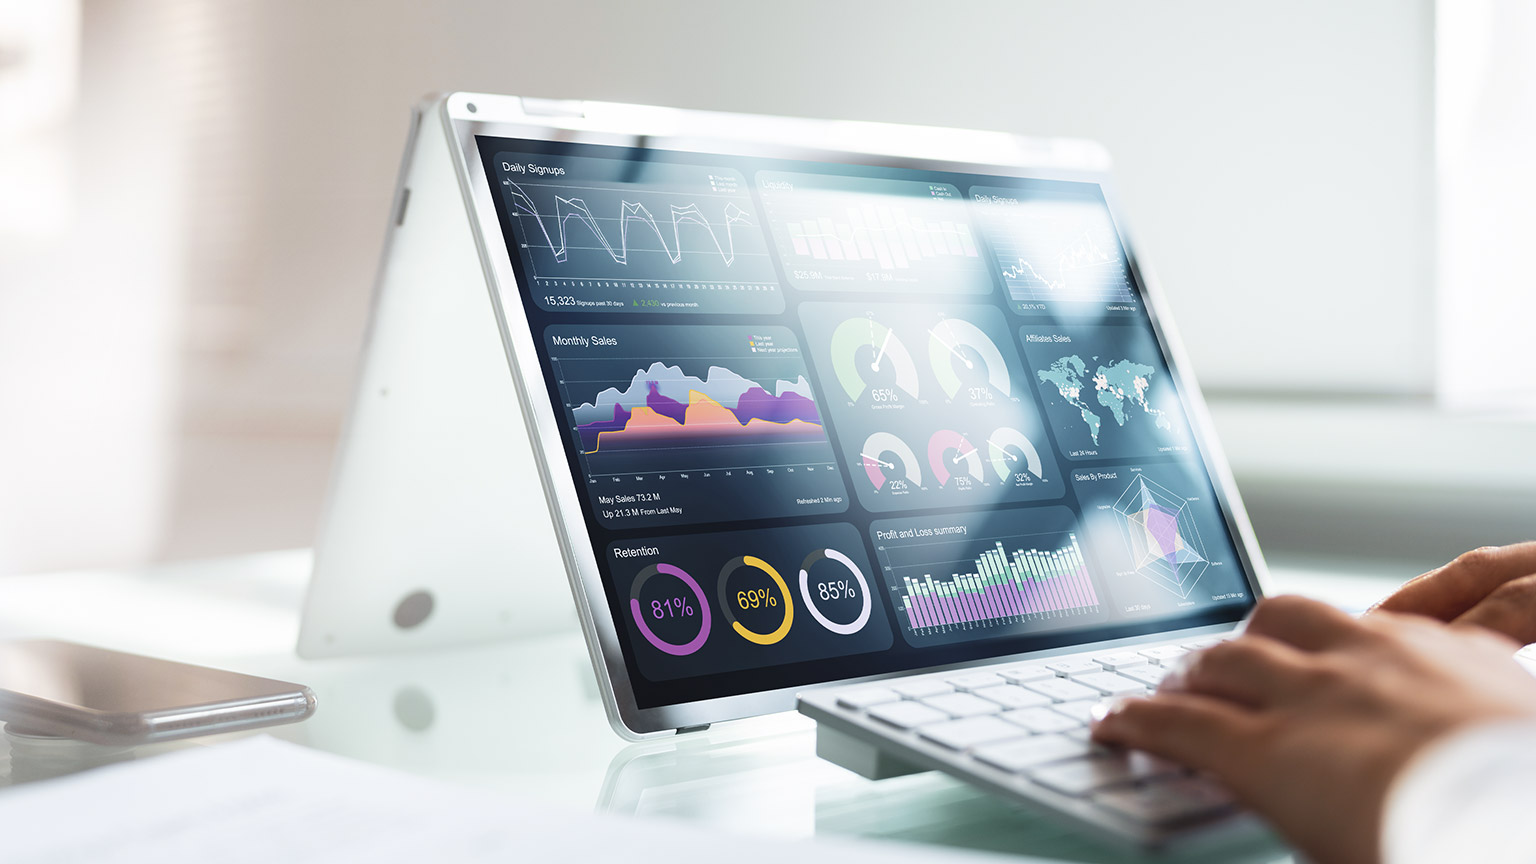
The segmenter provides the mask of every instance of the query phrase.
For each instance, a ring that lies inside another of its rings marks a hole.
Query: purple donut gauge
[[[631,588],[630,606],[635,623],[641,634],[652,646],[670,655],[677,656],[690,655],[702,647],[709,635],[711,627],[711,612],[700,585],[690,574],[673,565],[661,563],[649,566],[638,574]],[[700,626],[698,634],[685,644],[678,645],[664,641],[651,630],[644,616],[640,596],[644,584],[652,577],[659,574],[672,576],[682,581],[693,593],[697,601]]]

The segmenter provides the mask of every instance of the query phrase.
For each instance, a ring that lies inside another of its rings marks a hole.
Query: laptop
[[[559,579],[547,549],[558,549],[612,726],[627,739],[690,731],[721,721],[796,708],[818,722],[818,753],[872,777],[937,768],[1143,846],[1230,829],[1243,821],[1219,788],[1142,754],[1109,753],[1087,742],[1086,715],[1100,697],[1148,692],[1181,654],[1230,634],[1261,596],[1264,565],[1162,297],[1131,243],[1098,146],[985,132],[756,116],[455,92],[422,107],[414,134],[445,144],[463,213],[480,271],[471,277],[457,252],[439,292],[485,290],[515,392],[486,392],[479,402],[512,401],[522,429],[498,427],[498,453],[474,482],[508,489],[518,508],[498,592],[509,610]],[[505,470],[493,460],[528,449]]]

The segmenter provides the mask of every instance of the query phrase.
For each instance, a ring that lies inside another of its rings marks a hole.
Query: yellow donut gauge
[[[789,631],[793,622],[794,610],[789,587],[781,575],[768,563],[754,556],[740,556],[728,562],[721,570],[718,582],[720,606],[733,629],[746,640],[759,645],[772,645],[782,640]],[[759,633],[749,629],[736,620],[735,611],[776,607],[781,603],[784,610],[783,620],[776,629],[768,633]],[[755,588],[732,591],[729,586],[729,578],[742,567],[755,569],[767,575],[778,589],[778,596],[774,596],[768,588]]]

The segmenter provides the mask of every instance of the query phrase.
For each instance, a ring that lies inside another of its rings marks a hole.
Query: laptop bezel
[[[1002,133],[769,117],[610,103],[540,100],[501,95],[459,92],[442,97],[437,114],[449,133],[455,166],[528,430],[579,614],[610,722],[621,735],[631,739],[733,719],[794,709],[795,694],[810,688],[894,677],[945,668],[939,666],[644,708],[637,703],[577,490],[568,474],[562,420],[546,397],[537,344],[527,318],[476,139],[481,136],[666,149],[690,152],[891,166],[944,171],[1099,183],[1123,239],[1129,264],[1144,293],[1145,309],[1191,421],[1192,431],[1245,571],[1253,575],[1256,603],[1266,592],[1268,574],[1228,465],[1157,281],[1137,252],[1107,172],[1107,161],[1092,150],[1044,146],[1032,139]],[[977,659],[950,666],[961,668],[1089,650],[1094,647],[1164,641],[1177,635],[1196,636],[1230,630],[1234,623],[1160,631],[1123,639],[1084,642],[1055,649]],[[934,158],[934,152],[975,154],[979,162]],[[861,149],[839,149],[799,144],[857,142]],[[1061,168],[1072,160],[1100,163],[1094,168]]]

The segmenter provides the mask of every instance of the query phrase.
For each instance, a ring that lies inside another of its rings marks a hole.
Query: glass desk
[[[61,638],[301,682],[316,691],[320,709],[304,724],[273,728],[269,734],[311,747],[409,772],[567,805],[641,817],[684,819],[736,834],[782,837],[848,835],[1003,852],[1035,859],[1105,862],[1147,859],[1066,829],[1058,820],[1021,810],[936,772],[871,782],[814,756],[814,724],[794,713],[726,724],[680,737],[629,745],[609,730],[582,640],[574,631],[454,650],[317,661],[302,661],[293,652],[310,555],[293,551],[134,570],[81,572],[0,578],[0,636]],[[206,746],[231,736],[116,750],[71,742],[7,738],[0,754],[0,785],[19,783],[188,746]],[[1335,576],[1325,570],[1276,569],[1276,588],[1322,597],[1345,607],[1362,607],[1406,576]],[[1150,860],[1209,861],[1278,861],[1290,856],[1273,841],[1257,840],[1244,845]]]

